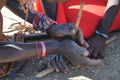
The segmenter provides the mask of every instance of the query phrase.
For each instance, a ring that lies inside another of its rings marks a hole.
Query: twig
[[[75,28],[76,26],[76,33],[78,31],[80,20],[81,20],[82,12],[84,5],[84,0],[82,0],[81,5],[80,3],[80,7],[76,21]]]
[[[49,74],[50,73],[54,71],[55,70],[51,67],[48,67],[48,68],[44,70],[39,73],[38,72],[36,76],[34,77],[39,78],[40,78],[44,76]]]

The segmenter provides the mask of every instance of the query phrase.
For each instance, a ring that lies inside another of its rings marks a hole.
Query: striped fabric
[[[39,30],[45,32],[46,31],[51,27],[53,26],[51,25],[58,24],[53,20],[48,17],[48,16],[43,13],[39,13],[41,14],[36,14],[38,15],[34,18],[33,23],[33,27],[35,30]]]

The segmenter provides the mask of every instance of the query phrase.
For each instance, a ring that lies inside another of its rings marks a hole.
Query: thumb
[[[94,59],[86,58],[89,60],[86,61],[86,65],[93,66],[97,66],[104,67],[104,61],[100,59],[96,59],[98,60]]]
[[[84,40],[83,34],[81,30],[82,29],[78,29],[77,36],[76,37],[79,44],[86,48],[89,48],[89,44]]]
[[[79,46],[79,48],[80,52],[79,50],[80,55],[84,56],[88,56],[89,54],[88,50],[86,48]]]
[[[104,67],[104,61],[100,59],[91,59],[87,57],[84,57],[82,56],[79,61],[83,64],[79,64],[82,65],[93,66],[97,66]]]
[[[81,45],[84,47],[88,49],[89,48],[89,44],[84,40],[83,44]]]

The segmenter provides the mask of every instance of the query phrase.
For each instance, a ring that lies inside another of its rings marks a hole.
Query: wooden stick
[[[77,17],[75,26],[76,28],[76,33],[78,31],[79,25],[81,18],[84,5],[84,0],[82,0],[81,5],[80,3],[80,8],[78,12],[78,16]]]
[[[55,70],[51,67],[48,67],[48,68],[44,70],[39,73],[37,73],[35,77],[38,78],[44,77],[45,76],[54,71]]]

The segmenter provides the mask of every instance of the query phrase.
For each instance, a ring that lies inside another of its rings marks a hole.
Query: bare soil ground
[[[39,60],[32,58],[34,59],[29,59],[25,66],[24,67],[17,75],[12,78],[8,77],[3,80],[120,80],[120,33],[114,33],[115,36],[116,34],[119,38],[116,40],[106,45],[105,50],[104,48],[105,59],[104,57],[105,65],[103,68],[98,67],[86,66],[82,66],[78,71],[77,67],[70,67],[70,72],[66,74],[62,73],[58,73],[54,72],[42,78],[35,78],[35,76],[39,71],[39,69],[41,65]],[[5,8],[3,8],[2,12],[4,16],[4,31],[5,31],[9,30],[6,28],[12,23],[16,22],[16,20],[19,21],[23,21],[22,19],[18,18],[15,16],[9,11]],[[88,79],[83,79],[83,78],[81,79],[82,76],[86,77]],[[8,19],[10,18],[15,19],[15,20]],[[8,16],[9,18],[7,18]],[[13,34],[12,32],[11,34]]]

